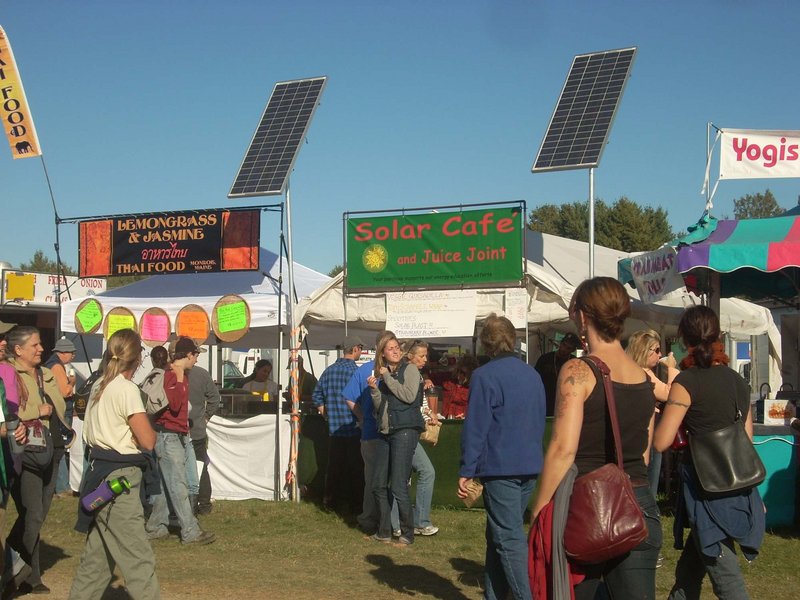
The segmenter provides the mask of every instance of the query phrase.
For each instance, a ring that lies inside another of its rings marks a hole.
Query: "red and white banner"
[[[31,114],[10,44],[5,32],[0,26],[0,118],[2,118],[4,129],[9,142],[14,159],[41,156],[41,150]]]
[[[726,129],[721,132],[720,179],[785,178],[800,178],[800,131],[771,131]]]

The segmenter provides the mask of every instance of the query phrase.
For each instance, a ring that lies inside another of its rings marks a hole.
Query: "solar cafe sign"
[[[258,270],[260,223],[258,210],[234,211],[212,209],[193,211],[132,215],[79,222],[79,269],[81,277],[170,274],[248,270]]]
[[[519,284],[522,278],[522,206],[514,206],[452,212],[353,218],[347,218],[346,261],[347,289],[433,288],[510,286]]]

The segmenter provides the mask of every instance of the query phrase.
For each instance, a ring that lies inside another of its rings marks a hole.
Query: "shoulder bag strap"
[[[589,355],[581,358],[591,366],[596,376],[599,370],[603,381],[605,396],[612,428],[617,464],[620,469],[623,469],[623,464],[621,442],[614,394],[612,382],[610,378],[610,369],[601,359],[593,355]]]
[[[41,367],[37,367],[36,372],[37,385],[38,387],[42,402],[44,403],[51,404],[49,397],[44,390],[43,375]]]

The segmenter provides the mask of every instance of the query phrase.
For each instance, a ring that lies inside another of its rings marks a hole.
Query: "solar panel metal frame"
[[[593,168],[598,166],[609,135],[634,62],[637,47],[588,53],[575,56],[563,86],[532,168],[532,172]],[[608,58],[613,55],[617,56],[608,81],[605,85],[603,98],[591,96],[598,91],[597,80],[610,70],[601,63],[588,90],[578,93],[583,77],[577,81],[572,80],[581,68],[585,74],[586,68],[594,57]],[[600,109],[605,108],[602,103],[609,88],[619,83],[619,91],[604,130],[594,131]],[[572,114],[575,103],[580,101],[601,103],[590,117],[586,113],[585,106],[580,114]],[[581,143],[583,149],[579,152],[579,156],[569,160],[579,132],[588,134]],[[613,72],[619,63],[619,57],[630,55],[627,66],[622,74]],[[575,94],[571,96],[566,94],[569,84],[577,84]],[[562,122],[555,126],[556,119],[564,110],[567,114]],[[557,154],[565,157],[555,165],[553,159]],[[594,122],[591,129],[587,131],[589,117]],[[565,137],[563,131],[569,127],[572,132]],[[539,164],[546,161],[546,165]],[[593,150],[588,152],[590,146]]]
[[[240,165],[227,197],[232,198],[266,195],[282,195],[288,179],[293,169],[298,154],[320,101],[327,82],[327,76],[277,82],[274,87]],[[276,97],[276,92],[283,87],[288,91],[291,85],[322,81],[315,96],[283,107],[277,106],[285,99],[285,91],[280,97]],[[299,130],[297,120],[292,127],[265,125],[269,116],[274,116],[272,112],[299,110],[298,116],[311,104],[299,137],[296,136]],[[278,155],[282,160],[268,171],[265,163],[257,172],[248,164],[275,158]],[[273,145],[268,154],[263,154],[265,143],[281,135],[287,136],[281,145]],[[284,156],[291,147],[291,158],[287,163]],[[249,181],[255,177],[255,184]],[[246,165],[251,169],[246,172]]]

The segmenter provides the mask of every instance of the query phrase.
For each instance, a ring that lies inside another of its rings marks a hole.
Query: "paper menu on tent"
[[[525,329],[527,325],[528,293],[526,288],[509,288],[505,290],[505,315],[512,323],[516,329]]]
[[[141,326],[141,337],[146,340],[165,341],[169,338],[169,320],[167,316],[163,315],[148,314],[146,313],[142,315]]]
[[[247,328],[247,307],[244,301],[240,301],[225,305],[218,306],[216,310],[216,314],[219,332],[225,332],[238,331]]]
[[[209,327],[208,317],[205,312],[197,311],[192,311],[182,310],[176,327],[178,336],[182,336],[189,337],[196,340],[204,340],[208,337]]]
[[[135,329],[135,321],[134,317],[127,315],[109,314],[107,317],[107,339],[111,337],[116,332],[123,329]]]
[[[86,302],[76,313],[75,316],[79,322],[84,331],[88,332],[94,329],[101,322],[103,317],[100,305],[95,301]]]
[[[423,339],[443,337],[471,337],[474,333],[477,299],[475,290],[440,290],[442,291],[392,292],[386,294],[386,329],[392,331],[400,338],[412,338]]]

